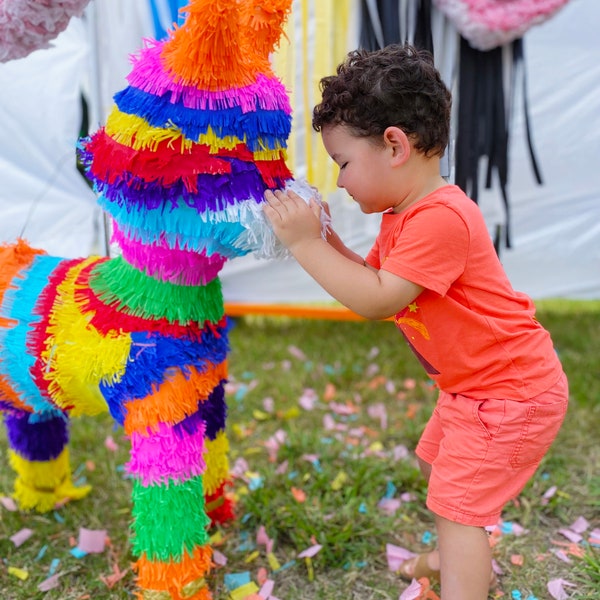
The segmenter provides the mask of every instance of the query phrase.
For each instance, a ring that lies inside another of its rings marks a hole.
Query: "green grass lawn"
[[[435,401],[434,389],[391,322],[341,322],[248,317],[235,320],[231,335],[228,432],[238,501],[238,520],[219,532],[223,539],[215,548],[228,558],[227,566],[215,569],[212,584],[216,600],[230,597],[223,582],[226,574],[248,572],[255,582],[262,567],[275,582],[273,594],[282,600],[398,599],[406,584],[387,568],[386,544],[422,551],[435,546],[433,519],[424,507],[426,491],[412,452]],[[551,332],[569,378],[572,399],[569,414],[557,441],[520,497],[504,509],[504,526],[494,548],[494,558],[504,573],[499,579],[506,598],[552,599],[546,588],[548,580],[561,578],[574,585],[565,587],[570,599],[600,598],[600,549],[585,542],[600,522],[600,302],[539,301],[538,318]],[[122,465],[128,458],[128,444],[109,417],[77,419],[73,424],[71,457],[75,472],[94,486],[91,496],[47,515],[23,514],[0,508],[0,597],[4,600],[54,599],[119,599],[132,597],[134,586],[130,570],[109,589],[106,576],[129,568],[130,481],[123,477]],[[69,553],[80,527],[107,530],[111,542],[105,553],[76,558]],[[572,543],[558,530],[570,528],[581,516],[588,522],[581,543]],[[273,542],[273,554],[281,569],[274,570],[264,546],[255,542],[260,527]],[[37,587],[53,570],[61,574],[59,587],[43,594]],[[12,474],[5,462],[0,469],[0,495],[10,494]],[[33,530],[33,536],[17,549],[8,538],[24,527]],[[309,562],[297,555],[314,544],[323,546]],[[386,512],[381,505],[383,500],[401,500],[395,511]],[[118,444],[116,450],[105,447],[108,435]],[[12,566],[27,572],[27,579],[18,578]],[[0,437],[3,452],[6,438]]]

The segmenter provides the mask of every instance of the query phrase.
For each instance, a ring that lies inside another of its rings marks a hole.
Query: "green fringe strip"
[[[202,477],[198,476],[183,483],[176,484],[172,482],[167,486],[154,485],[145,487],[138,481],[134,480],[132,493],[134,522],[132,526],[134,533],[132,541],[132,552],[138,557],[145,553],[150,560],[166,562],[173,560],[180,561],[185,551],[191,556],[196,547],[205,545],[210,541],[207,531],[210,521],[205,512]]]
[[[166,318],[170,322],[177,322],[184,325],[191,323],[218,322],[224,314],[223,299],[220,280],[216,278],[205,286],[185,286],[157,280],[136,269],[119,256],[110,260],[102,262],[91,273],[90,286],[101,301],[127,314],[148,319]]]

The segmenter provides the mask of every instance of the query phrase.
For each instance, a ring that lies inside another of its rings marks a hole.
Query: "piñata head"
[[[113,219],[113,237],[126,261],[157,279],[185,285],[203,285],[215,278],[226,260],[252,252],[267,256],[266,245],[273,244],[260,209],[265,189],[287,187],[293,178],[286,164],[286,146],[291,127],[291,106],[284,86],[272,72],[268,55],[278,43],[292,0],[192,0],[184,10],[187,16],[183,26],[174,29],[164,41],[149,41],[133,59],[133,67],[127,78],[129,85],[114,96],[115,104],[105,126],[81,143],[81,155],[87,174],[99,195],[99,202]]]

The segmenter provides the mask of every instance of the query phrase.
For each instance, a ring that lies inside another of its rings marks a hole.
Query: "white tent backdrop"
[[[510,152],[509,198],[512,211],[512,249],[502,249],[501,258],[515,287],[536,297],[600,298],[600,66],[600,39],[595,28],[600,19],[600,4],[593,0],[572,0],[555,17],[525,34],[529,105],[534,144],[545,184],[536,185],[527,153],[521,100],[515,106]],[[102,251],[101,219],[92,194],[75,169],[74,148],[80,124],[79,89],[86,88],[92,101],[91,125],[93,129],[103,121],[111,105],[112,94],[126,86],[124,78],[129,71],[128,55],[140,47],[142,37],[153,35],[147,0],[95,0],[89,5],[85,20],[74,19],[49,50],[40,50],[25,58],[0,65],[0,241],[12,241],[21,235],[51,253],[71,257]],[[226,301],[257,303],[301,303],[331,300],[293,261],[264,261],[249,257],[228,262],[221,274]],[[379,216],[363,216],[342,191],[328,197],[335,227],[345,241],[360,253],[367,253],[377,231]],[[481,193],[480,204],[489,222],[494,224],[502,212],[498,188]],[[305,120],[296,113],[294,122],[298,128]]]

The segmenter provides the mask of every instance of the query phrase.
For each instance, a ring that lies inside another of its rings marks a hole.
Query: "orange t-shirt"
[[[415,300],[395,316],[395,322],[432,379],[446,392],[463,394],[477,399],[494,398],[525,400],[546,391],[556,382],[562,371],[549,334],[534,317],[535,309],[531,298],[513,289],[498,258],[479,207],[456,186],[448,185],[435,191],[400,213],[384,212],[379,234],[365,261],[374,267],[388,271],[425,288]]]

